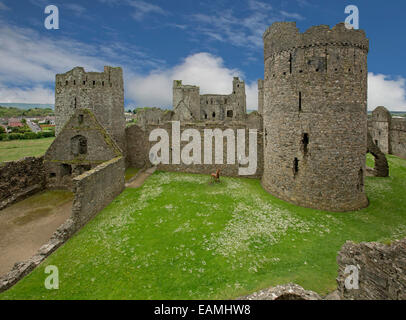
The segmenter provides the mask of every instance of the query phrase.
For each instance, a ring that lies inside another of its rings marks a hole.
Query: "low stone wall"
[[[22,262],[16,263],[11,271],[2,277],[0,279],[0,293],[6,291],[31,272],[59,247],[64,243],[73,235],[75,231],[75,227],[72,219],[68,219],[65,223],[61,225],[46,244],[41,247],[35,255],[26,261]]]
[[[65,223],[61,225],[46,244],[42,246],[34,256],[26,261],[15,264],[12,270],[0,279],[0,293],[10,288],[36,268],[41,263],[51,254],[64,243],[76,232],[89,221],[123,191],[124,187],[124,158],[119,157],[104,163],[74,179],[74,185],[75,197],[71,217]]]
[[[103,163],[95,168],[73,179],[75,196],[72,211],[72,219],[77,229],[83,226],[89,221],[100,211],[106,206],[117,196],[122,192],[125,186],[125,167],[124,158],[120,157]]]
[[[393,242],[390,246],[374,242],[357,244],[347,241],[338,254],[337,259],[339,270],[337,281],[339,294],[342,299],[359,300],[406,300],[406,239]],[[347,289],[345,285],[345,281],[350,274],[346,274],[345,270],[347,266],[355,266],[358,270],[359,289]]]
[[[246,157],[249,153],[249,129],[257,129],[257,168],[255,174],[244,177],[259,178],[262,176],[263,168],[263,140],[261,118],[259,117],[247,122],[234,122],[182,123],[180,130],[182,132],[188,129],[195,129],[199,131],[201,138],[201,158],[202,164],[195,164],[187,165],[182,162],[179,164],[173,164],[172,157],[172,123],[170,122],[159,125],[149,125],[144,129],[136,125],[131,126],[126,129],[127,149],[127,161],[128,165],[139,168],[146,166],[152,166],[149,159],[149,155],[151,148],[158,142],[149,142],[150,133],[155,129],[165,129],[169,136],[170,148],[170,164],[162,164],[158,165],[158,170],[193,173],[208,174],[216,172],[217,168],[221,170],[221,175],[228,176],[239,176],[239,167],[248,167],[238,164],[236,153],[234,156],[235,160],[235,164],[227,164],[227,138],[223,140],[223,165],[214,164],[215,148],[215,143],[213,138],[212,145],[212,164],[204,164],[204,129],[219,129],[223,131],[230,129],[234,131],[234,136],[237,137],[236,129],[245,129],[245,147]],[[190,142],[183,142],[179,145],[181,150]]]
[[[306,290],[302,287],[294,283],[290,283],[286,285],[280,285],[256,292],[252,294],[236,299],[239,300],[322,300],[322,298],[316,293],[312,291]]]
[[[43,162],[43,157],[37,158],[29,157],[18,161],[5,162],[4,164],[0,164],[0,210],[1,210],[15,202],[24,199],[24,198],[44,189],[45,187],[45,172]]]

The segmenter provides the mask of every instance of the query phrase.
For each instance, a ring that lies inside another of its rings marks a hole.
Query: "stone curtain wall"
[[[44,189],[45,187],[45,175],[43,163],[43,157],[37,158],[30,157],[17,161],[7,162],[3,164],[0,164],[0,210],[13,203]]]
[[[349,241],[344,245],[338,254],[337,261],[339,268],[339,272],[337,280],[339,293],[342,299],[367,300],[406,300],[406,239],[393,242],[390,246],[375,242],[355,244]],[[349,265],[359,266],[359,290],[354,289],[350,290],[345,288],[345,280],[348,274],[344,274],[345,267]]]
[[[105,207],[117,196],[124,190],[124,183],[125,167],[124,158],[120,157],[106,162],[87,172],[73,179],[75,196],[72,211],[72,219],[75,225],[75,229],[78,229],[84,225],[94,217],[99,212]]]
[[[198,165],[174,164],[172,164],[172,155],[170,151],[170,165],[158,165],[158,170],[181,172],[208,174],[216,172],[217,168],[221,170],[221,175],[230,176],[238,176],[238,160],[236,155],[236,164],[227,165],[227,138],[224,139],[223,150],[223,165],[219,165],[215,164],[209,165],[204,164],[204,129],[220,129],[223,131],[227,129],[232,129],[237,137],[236,129],[245,129],[245,146],[246,156],[248,156],[249,148],[249,129],[257,129],[257,170],[255,175],[246,177],[256,178],[260,178],[263,171],[263,140],[261,124],[261,118],[256,112],[248,117],[247,123],[238,122],[222,123],[199,123],[181,124],[181,132],[187,129],[197,129],[201,136],[201,154],[202,164]],[[161,125],[150,125],[144,130],[136,125],[127,128],[126,133],[128,150],[127,159],[128,165],[136,167],[151,166],[149,159],[150,148],[158,142],[149,142],[149,136],[152,130],[159,128],[163,128],[168,132],[170,141],[170,148],[172,144],[172,123],[166,123]],[[215,147],[215,143],[213,138],[212,147],[213,162],[214,164]],[[181,142],[181,150],[188,142]]]
[[[406,158],[406,118],[392,117],[391,113],[383,106],[379,106],[373,111],[371,116],[368,120],[368,129],[375,144],[385,153],[394,155],[399,157]]]
[[[406,118],[392,118],[391,123],[390,133],[391,151],[392,154],[406,159]]]

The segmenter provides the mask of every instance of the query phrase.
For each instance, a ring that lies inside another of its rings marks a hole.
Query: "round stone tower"
[[[331,29],[325,25],[312,27],[304,33],[300,33],[294,22],[275,23],[266,30],[263,37],[265,66],[263,119],[264,123],[264,171],[261,184],[267,191],[282,199],[301,206],[331,211],[346,211],[359,209],[368,206],[368,201],[364,191],[365,163],[367,140],[367,58],[370,43],[362,30],[348,30],[342,22]]]

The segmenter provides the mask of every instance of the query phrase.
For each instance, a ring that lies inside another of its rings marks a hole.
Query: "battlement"
[[[65,87],[107,87],[105,88],[114,87],[123,87],[123,72],[121,67],[115,67],[105,66],[103,72],[86,72],[83,67],[77,67],[63,74],[56,74],[56,87],[62,88]]]
[[[369,50],[369,42],[364,31],[362,30],[351,30],[346,28],[344,23],[340,23],[330,29],[328,25],[313,26],[303,33],[300,33],[299,29],[296,26],[296,22],[275,22],[263,33],[265,59],[269,57],[284,51],[290,51],[299,48],[305,48],[330,45],[335,46],[344,46],[357,47],[366,51],[367,53]]]
[[[173,83],[173,89],[181,89],[192,90],[196,90],[200,91],[200,87],[198,86],[190,85],[186,85],[182,84],[182,80],[174,80]]]

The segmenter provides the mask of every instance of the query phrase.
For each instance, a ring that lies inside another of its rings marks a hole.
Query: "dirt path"
[[[146,171],[141,171],[136,177],[134,180],[126,184],[126,187],[131,188],[138,188],[142,186],[147,178],[156,171],[156,167],[152,167],[145,170]]]
[[[70,191],[46,191],[37,194],[5,209],[0,212],[0,276],[10,271],[15,263],[26,260],[35,254],[40,247],[48,241],[59,226],[70,216],[73,200],[73,195]]]

